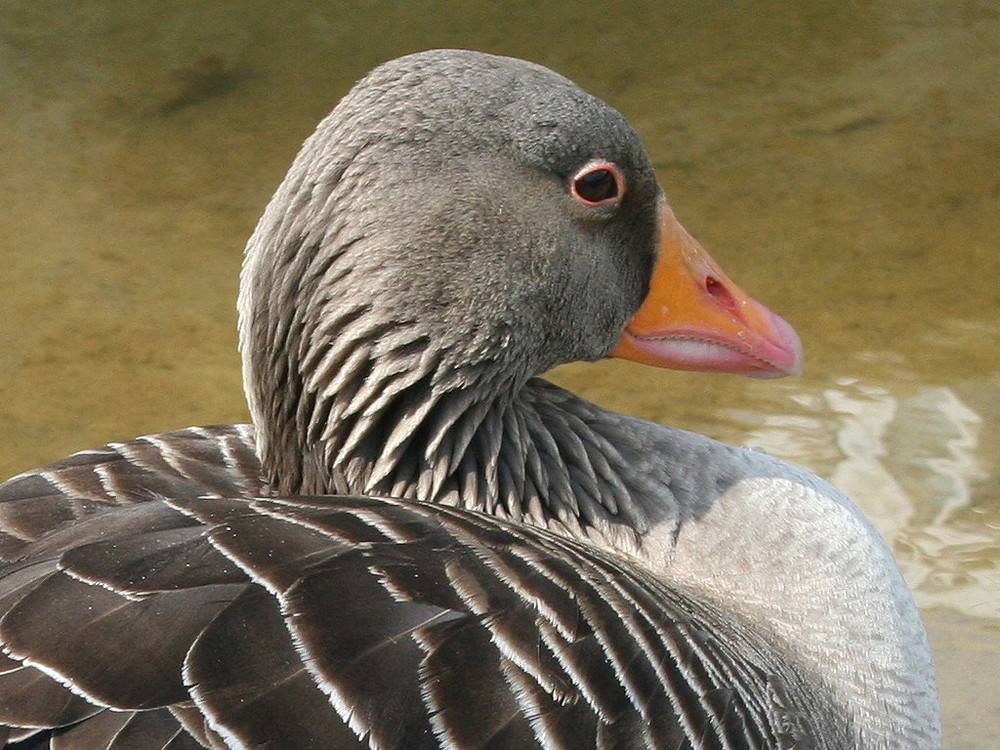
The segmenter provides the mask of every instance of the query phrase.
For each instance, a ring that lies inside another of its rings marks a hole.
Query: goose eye
[[[609,162],[590,163],[574,176],[571,185],[571,194],[580,202],[587,206],[603,206],[617,204],[620,200],[625,188],[624,177],[620,169],[615,165]]]

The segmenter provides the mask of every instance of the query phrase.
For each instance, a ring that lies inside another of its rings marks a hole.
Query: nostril
[[[719,304],[731,310],[735,310],[738,306],[735,299],[724,283],[711,276],[707,276],[704,283],[705,289],[715,300]]]

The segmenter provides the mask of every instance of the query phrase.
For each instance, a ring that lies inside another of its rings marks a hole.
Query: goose
[[[557,364],[614,357],[662,367],[776,377],[801,368],[802,346],[790,325],[740,290],[676,220],[637,135],[619,112],[539,64],[469,51],[435,49],[386,62],[359,81],[306,141],[247,244],[238,301],[240,348],[252,425],[194,427],[89,449],[12,478],[0,487],[0,738],[13,748],[167,750],[205,748],[940,748],[941,727],[931,656],[918,611],[886,544],[852,502],[822,478],[763,453],[608,411],[538,377]]]

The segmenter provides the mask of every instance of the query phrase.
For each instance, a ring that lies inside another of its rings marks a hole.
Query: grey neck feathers
[[[255,417],[265,478],[277,494],[316,493],[355,493],[392,496],[469,508],[586,538],[626,554],[635,554],[650,522],[626,463],[610,440],[588,424],[588,417],[598,408],[543,381],[509,376],[509,369],[487,360],[461,366],[441,366],[450,353],[435,348],[416,324],[372,325],[360,314],[343,317],[336,347],[309,352],[299,366],[287,368],[268,381],[280,383],[272,398],[256,399],[272,411]],[[310,373],[302,379],[295,372]]]

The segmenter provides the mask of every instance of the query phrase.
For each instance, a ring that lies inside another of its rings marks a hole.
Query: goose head
[[[248,243],[239,296],[240,338],[245,385],[266,478],[279,492],[386,491],[386,485],[356,479],[378,453],[398,453],[439,441],[441,433],[512,403],[528,379],[560,363],[617,356],[661,367],[723,371],[765,377],[795,372],[801,364],[801,344],[790,326],[739,289],[678,222],[668,205],[640,139],[620,113],[548,69],[519,60],[455,49],[414,54],[382,65],[357,84],[307,140]]]

